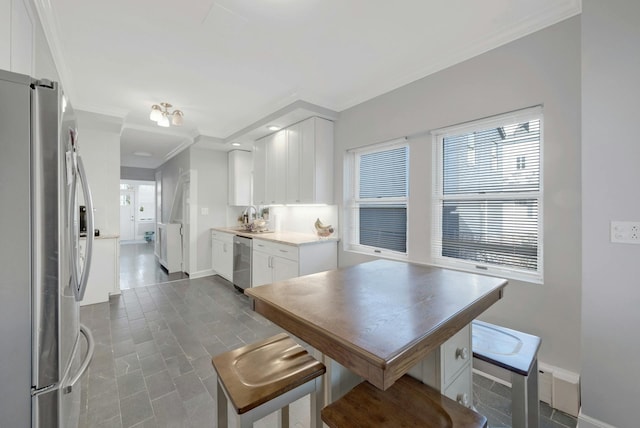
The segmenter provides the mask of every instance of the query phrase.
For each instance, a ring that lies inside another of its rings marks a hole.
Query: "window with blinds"
[[[408,187],[408,155],[409,149],[406,144],[398,145],[386,145],[351,151],[353,184],[351,191],[351,197],[349,221],[349,244],[350,249],[376,253],[396,253],[407,254],[407,209]]]
[[[493,272],[501,275],[538,282],[542,280],[542,190],[541,183],[542,115],[539,107],[520,112],[436,132],[436,174],[434,197],[434,237],[434,259],[441,265]]]

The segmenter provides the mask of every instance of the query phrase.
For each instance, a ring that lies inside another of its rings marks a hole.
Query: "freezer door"
[[[3,243],[0,248],[0,332],[0,426],[19,427],[31,427],[31,346],[30,241],[30,219],[28,215],[30,208],[30,81],[28,77],[0,71],[0,147],[2,151],[0,159],[0,234]]]
[[[61,415],[62,398],[59,393],[50,392],[50,388],[57,388],[71,365],[79,335],[79,305],[76,301],[71,287],[68,230],[66,213],[70,183],[67,177],[67,150],[69,132],[62,130],[63,126],[69,126],[65,117],[68,113],[63,110],[61,95],[56,83],[39,82],[34,85],[32,100],[32,199],[32,258],[34,266],[32,270],[33,303],[33,391],[35,404],[33,414],[35,427],[56,427]]]

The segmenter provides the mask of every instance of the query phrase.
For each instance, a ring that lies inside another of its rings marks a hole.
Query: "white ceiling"
[[[206,142],[207,146],[228,150],[232,141],[246,142],[266,133],[266,125],[273,121],[299,120],[303,114],[334,117],[342,110],[579,13],[581,6],[580,0],[399,0],[191,0],[184,2],[165,0],[116,0],[102,1],[70,0],[35,0],[65,88],[76,109],[115,116],[123,118],[121,149],[123,165],[155,168],[173,153],[197,141]],[[159,128],[148,119],[150,106],[166,100],[184,112],[184,127]],[[132,156],[135,151],[152,153],[151,157]]]

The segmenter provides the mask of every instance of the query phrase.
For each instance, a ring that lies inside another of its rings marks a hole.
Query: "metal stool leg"
[[[320,376],[315,379],[315,390],[310,395],[310,428],[323,428],[323,423],[321,417],[321,411],[324,406],[325,401],[324,400],[325,395],[324,386],[324,376]]]
[[[513,428],[539,428],[539,409],[538,386],[538,375],[537,360],[534,360],[531,370],[528,376],[521,376],[513,371],[511,376],[512,382],[512,424]]]
[[[289,428],[289,405],[286,405],[280,409],[279,414],[280,412],[279,428]]]
[[[220,428],[228,428],[227,409],[227,399],[222,387],[219,381],[217,381],[217,426]]]

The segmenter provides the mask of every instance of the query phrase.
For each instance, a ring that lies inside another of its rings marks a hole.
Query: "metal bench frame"
[[[512,399],[511,404],[513,428],[539,428],[538,368],[537,355],[540,344],[540,338],[535,336],[480,321],[474,320],[471,327],[492,329],[497,334],[504,333],[516,337],[522,341],[523,345],[516,355],[510,355],[494,354],[481,349],[477,349],[472,339],[473,355],[473,367],[481,372],[492,373],[498,372],[499,377],[511,380]]]

